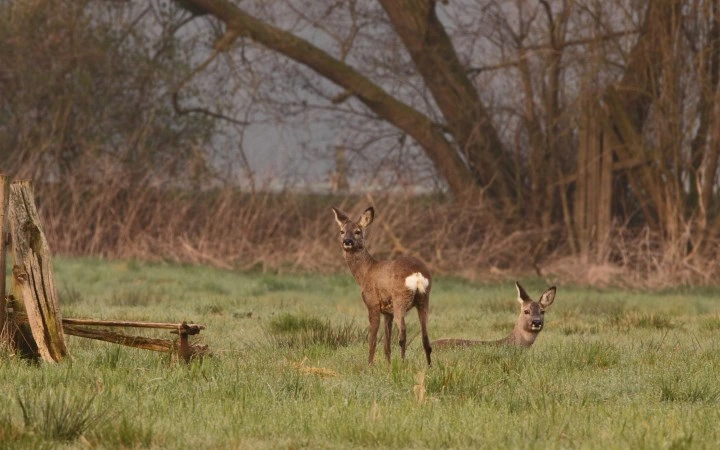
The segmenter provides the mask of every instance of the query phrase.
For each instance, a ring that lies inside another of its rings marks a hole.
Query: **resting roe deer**
[[[520,304],[520,313],[518,317],[514,328],[510,334],[502,339],[494,341],[488,341],[457,339],[441,339],[433,341],[432,345],[437,348],[470,346],[480,344],[511,345],[529,348],[533,344],[537,337],[544,327],[544,315],[546,310],[553,302],[555,298],[556,290],[555,286],[550,287],[541,295],[540,300],[536,302],[531,299],[521,285],[516,281],[516,286],[518,293],[518,301]]]
[[[339,238],[346,262],[352,274],[361,288],[361,294],[368,311],[369,325],[369,364],[373,363],[381,314],[384,319],[384,351],[386,358],[390,362],[393,319],[397,324],[399,331],[399,343],[401,351],[401,358],[405,359],[406,343],[406,334],[405,315],[413,307],[417,308],[421,329],[423,346],[428,365],[431,364],[431,347],[427,331],[429,300],[432,283],[430,271],[422,261],[412,256],[402,256],[389,260],[378,261],[370,255],[365,244],[365,230],[374,220],[374,208],[368,207],[355,223],[346,214],[336,208],[332,208],[340,230]]]

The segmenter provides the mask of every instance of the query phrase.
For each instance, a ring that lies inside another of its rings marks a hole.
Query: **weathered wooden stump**
[[[11,183],[8,207],[8,216],[12,238],[13,260],[13,279],[15,299],[15,308],[24,308],[29,320],[30,331],[40,357],[47,362],[60,362],[67,352],[63,331],[61,317],[54,280],[50,250],[41,227],[39,216],[35,207],[33,191],[29,181],[19,181]],[[28,336],[23,337],[26,341]]]

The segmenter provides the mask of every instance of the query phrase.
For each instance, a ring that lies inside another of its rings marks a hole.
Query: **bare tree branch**
[[[385,120],[404,131],[418,142],[446,180],[452,192],[461,195],[475,186],[475,181],[465,164],[441,132],[436,128],[428,117],[393,97],[354,69],[305,40],[255,18],[227,0],[184,0],[202,9],[224,22],[228,30],[232,30],[240,37],[247,37],[308,67],[339,86],[350,92],[376,114]]]

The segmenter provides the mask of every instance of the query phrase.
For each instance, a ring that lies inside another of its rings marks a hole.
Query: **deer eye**
[[[362,234],[361,230],[356,230],[355,229],[354,233],[357,237],[358,236]]]
[[[524,310],[524,314],[529,315],[530,313],[530,311],[528,310]]]
[[[544,315],[545,313],[545,311],[543,310],[539,312],[541,313],[539,314]]]

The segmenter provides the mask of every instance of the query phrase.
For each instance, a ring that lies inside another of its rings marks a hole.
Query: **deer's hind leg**
[[[432,349],[428,334],[427,325],[429,313],[429,295],[425,294],[422,299],[420,298],[417,305],[418,315],[420,323],[422,336],[422,342],[428,365],[431,365],[431,355]]]
[[[384,330],[384,351],[387,361],[390,362],[391,360],[391,346],[392,334],[393,318],[392,314],[383,313],[385,329]]]

